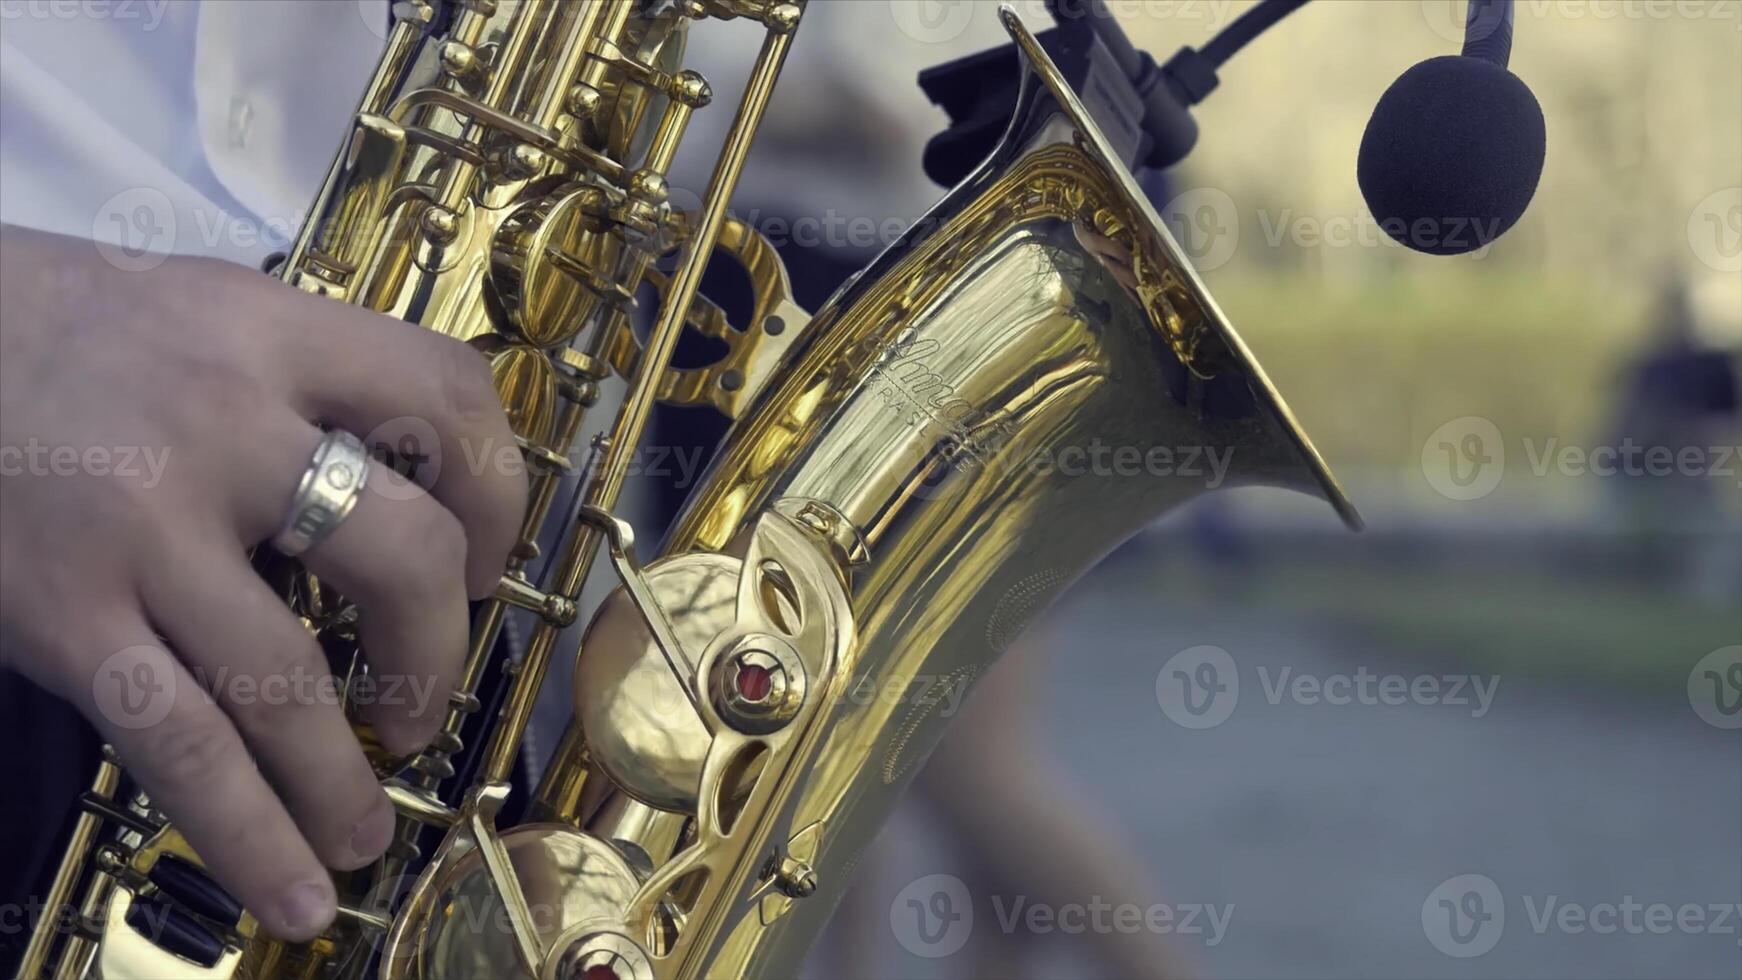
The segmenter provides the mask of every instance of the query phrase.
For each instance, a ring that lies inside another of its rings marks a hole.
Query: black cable
[[[1248,43],[1283,18],[1306,4],[1310,0],[1265,0],[1241,16],[1200,49],[1201,55],[1215,67],[1219,67]]]

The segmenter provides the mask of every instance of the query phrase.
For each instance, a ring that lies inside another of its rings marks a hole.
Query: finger
[[[135,603],[89,603],[85,615],[69,618],[49,657],[32,659],[34,680],[78,706],[110,744],[153,801],[177,826],[214,876],[277,937],[301,942],[319,934],[334,916],[336,898],[331,879],[255,765],[230,720],[200,689],[195,678],[164,649]]]
[[[456,517],[426,491],[375,460],[369,460],[369,476],[351,512],[326,538],[300,556],[305,567],[333,585],[359,608],[359,628],[374,687],[366,713],[384,744],[395,753],[413,752],[431,741],[446,716],[447,697],[457,683],[469,640],[469,616],[465,572],[469,543],[466,531]],[[280,486],[301,476],[282,473],[268,479]],[[303,438],[319,440],[318,430],[297,421],[306,432]]]
[[[193,666],[241,735],[316,854],[330,867],[348,871],[366,865],[386,850],[394,830],[394,813],[342,711],[342,694],[314,637],[248,565],[236,540],[215,531],[205,540],[178,541],[162,559],[167,573],[148,577],[142,590],[150,619],[165,633],[184,663]]]
[[[304,417],[349,429],[372,446],[421,456],[418,479],[463,523],[469,545],[468,588],[475,599],[492,593],[518,536],[526,505],[527,485],[513,435],[483,356],[469,346],[412,324],[358,309],[298,293],[294,298],[296,323],[283,333],[294,340],[282,353],[293,386],[292,401]]]
[[[360,607],[359,628],[376,687],[367,713],[388,749],[407,753],[429,743],[446,717],[447,696],[457,685],[469,639],[469,614],[464,573],[469,538],[457,519],[425,491],[373,460],[368,484],[348,520],[301,558],[309,569],[333,584]]]
[[[413,752],[432,740],[445,716],[446,698],[458,679],[468,641],[468,613],[465,571],[469,542],[460,521],[425,490],[371,459],[368,476],[349,515],[322,541],[301,555],[302,563],[359,607],[359,629],[378,695],[365,711],[385,746],[399,754]],[[279,527],[286,518],[291,497],[323,435],[318,429],[288,414],[263,427],[261,445],[271,447],[237,463],[249,476],[241,493],[239,520],[243,528]]]

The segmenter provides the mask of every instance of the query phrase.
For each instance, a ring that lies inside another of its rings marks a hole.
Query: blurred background
[[[1530,213],[1496,245],[1460,259],[1420,256],[1386,240],[1365,208],[1354,175],[1362,130],[1381,91],[1414,62],[1459,50],[1463,3],[1320,0],[1264,36],[1223,69],[1221,87],[1197,112],[1203,138],[1157,202],[1178,238],[1364,513],[1370,529],[1350,536],[1318,502],[1270,490],[1219,492],[1169,517],[1078,584],[977,689],[911,796],[866,858],[810,969],[816,977],[1742,977],[1742,438],[1735,393],[1742,328],[1742,10],[1729,3],[1520,2],[1512,67],[1535,91],[1548,121],[1549,157]],[[919,149],[946,121],[911,81],[916,70],[1003,42],[992,2],[821,2],[815,3],[735,209],[750,220],[789,219],[797,292],[812,305],[883,242],[882,221],[917,217],[938,195],[919,171]],[[1132,40],[1161,59],[1213,36],[1250,2],[1110,2]],[[1017,6],[1031,24],[1051,24],[1037,1]]]

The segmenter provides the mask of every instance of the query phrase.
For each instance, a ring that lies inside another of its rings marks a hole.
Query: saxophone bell
[[[1080,102],[1019,19],[1006,10],[1005,23],[1024,55],[1026,74],[1013,123],[989,160],[820,310],[733,430],[641,584],[619,589],[594,618],[577,665],[575,744],[587,749],[556,764],[588,767],[592,786],[554,808],[595,835],[657,855],[673,833],[646,817],[745,807],[771,817],[700,835],[670,860],[737,881],[720,902],[692,907],[681,929],[706,941],[674,975],[789,975],[825,920],[858,854],[947,726],[952,705],[1045,606],[1109,551],[1167,511],[1223,485],[1289,487],[1326,500],[1352,529],[1360,526],[1352,505]],[[693,711],[650,623],[661,620],[698,687],[720,682],[718,649],[818,600],[794,597],[795,583],[835,602],[854,632],[835,658],[806,657],[802,745],[773,748],[753,765],[721,765],[721,740],[743,737],[706,706]],[[772,523],[801,531],[771,573],[752,544]],[[1166,469],[1120,470],[1127,459],[1170,460]],[[1096,445],[1112,468],[1096,469]]]
[[[494,596],[475,612],[463,684],[438,742],[413,760],[377,759],[400,820],[398,840],[377,865],[338,880],[340,919],[314,943],[281,944],[213,894],[194,851],[109,760],[98,773],[21,972],[62,976],[425,978],[524,976],[547,980],[795,975],[877,829],[944,731],[960,698],[1049,603],[1112,549],[1175,506],[1226,485],[1278,485],[1324,498],[1352,528],[1360,522],[1342,490],[1055,65],[1012,10],[1001,13],[1026,66],[1014,120],[989,159],[811,317],[798,310],[770,245],[724,209],[803,8],[775,0],[462,2],[443,9],[406,0],[346,145],[282,274],[295,286],[405,318],[472,344],[487,358],[535,478],[521,543]],[[678,67],[689,22],[739,16],[767,31],[699,216],[672,213],[663,176],[706,85]],[[612,511],[653,402],[714,406],[735,423],[659,551],[643,566],[631,527]],[[519,826],[499,826],[532,704],[601,549],[623,585],[593,614],[577,659],[574,717]],[[612,370],[629,379],[628,397],[593,452],[577,507],[556,505],[585,412]],[[710,255],[732,256],[751,275],[757,305],[750,330],[734,328],[695,292]],[[340,658],[339,675],[368,669],[342,599],[294,587],[289,602]],[[685,328],[726,340],[729,354],[705,368],[669,368],[671,349]],[[646,342],[629,330],[629,310],[644,285],[663,300]],[[512,664],[497,637],[510,615],[533,624],[525,650]],[[61,910],[77,908],[79,933],[54,933]],[[538,581],[539,540],[559,541]]]

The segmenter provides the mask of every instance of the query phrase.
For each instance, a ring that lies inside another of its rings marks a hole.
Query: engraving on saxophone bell
[[[1021,579],[1000,597],[987,621],[985,632],[988,650],[995,656],[1004,652],[1027,627],[1031,619],[1050,602],[1054,594],[1068,579],[1068,575],[1059,569],[1047,568],[1034,573]]]
[[[935,435],[935,445],[948,447],[949,464],[965,458],[969,465],[988,463],[1012,432],[1012,427],[965,399],[930,360],[944,348],[940,340],[921,336],[913,326],[902,328],[894,338],[875,352],[875,359],[865,377],[869,389],[897,416],[910,425]],[[865,345],[876,345],[881,338],[867,338]]]

